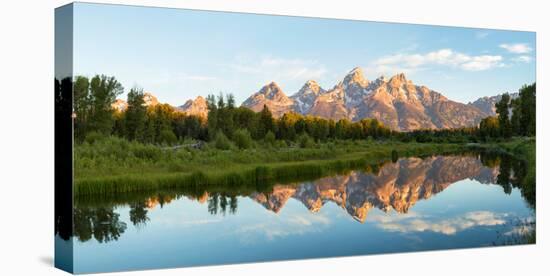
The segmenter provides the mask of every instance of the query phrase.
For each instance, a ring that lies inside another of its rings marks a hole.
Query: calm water
[[[124,199],[78,202],[75,211],[75,229],[74,246],[75,272],[79,273],[157,268],[340,256],[488,246],[517,243],[522,234],[534,227],[534,212],[515,184],[521,175],[521,170],[499,159],[489,161],[471,156],[441,156],[425,158],[405,158],[393,163],[386,163],[373,172],[353,171],[345,175],[326,177],[311,182],[276,185],[268,191],[261,192],[249,191],[236,194],[229,190],[218,189],[199,194],[167,192]]]

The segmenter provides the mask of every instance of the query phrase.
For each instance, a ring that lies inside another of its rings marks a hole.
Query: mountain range
[[[207,118],[208,111],[207,102],[205,98],[201,96],[199,96],[194,100],[188,100],[185,104],[178,107],[177,110],[179,110],[189,115],[192,115],[197,116],[203,118]]]
[[[401,73],[388,78],[382,76],[372,81],[366,79],[361,68],[356,67],[331,89],[324,89],[314,80],[309,80],[294,94],[287,96],[277,83],[271,82],[262,87],[259,91],[254,93],[243,102],[242,106],[259,113],[266,105],[276,118],[290,112],[336,120],[345,119],[352,121],[358,121],[365,118],[375,118],[391,129],[401,131],[410,131],[420,129],[440,129],[476,126],[484,117],[496,115],[494,105],[500,100],[501,95],[480,98],[473,102],[466,104],[450,100],[441,93],[433,90],[423,85],[418,85]],[[208,112],[206,100],[201,96],[175,108],[180,112],[205,118]],[[127,104],[119,98],[113,107],[122,110],[127,108]],[[148,98],[147,105],[153,105],[159,102],[149,93],[145,93]],[[512,98],[518,97],[516,93],[511,95]]]
[[[450,100],[440,93],[422,85],[416,85],[403,74],[398,74],[388,79],[382,76],[373,81],[366,79],[361,68],[357,67],[352,70],[339,82],[332,89],[324,89],[312,80],[306,82],[299,91],[288,97],[274,81],[266,85],[243,102],[242,106],[247,107],[255,111],[260,111],[265,104],[272,112],[275,117],[279,117],[288,112],[295,112],[305,115],[311,115],[334,120],[347,119],[351,121],[358,121],[364,118],[375,118],[394,130],[407,131],[419,129],[436,129],[453,128],[477,125],[481,119],[491,114],[473,104],[464,104]]]
[[[480,98],[473,102],[468,103],[468,105],[474,106],[481,110],[483,112],[490,116],[497,116],[495,104],[498,102],[502,99],[502,94],[498,95],[489,97],[484,97]],[[519,97],[519,93],[511,93],[509,94],[511,99],[515,99]]]
[[[144,105],[147,106],[155,106],[159,104],[158,98],[153,95],[153,94],[149,92],[145,92],[143,95]],[[110,104],[113,109],[121,112],[126,110],[128,107],[128,103],[125,101],[121,99],[116,99],[114,103]]]

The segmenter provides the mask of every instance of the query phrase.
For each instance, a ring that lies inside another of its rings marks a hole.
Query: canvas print
[[[528,244],[536,243],[536,36],[535,32],[422,25],[84,3],[75,3],[56,9],[56,266],[74,273],[87,273],[256,262]]]

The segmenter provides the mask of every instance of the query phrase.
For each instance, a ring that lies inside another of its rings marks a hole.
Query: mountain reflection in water
[[[250,196],[268,209],[277,213],[282,209],[289,198],[293,198],[301,202],[312,212],[318,212],[326,202],[333,202],[347,211],[348,214],[358,221],[364,222],[370,209],[374,207],[386,211],[393,209],[400,213],[405,213],[419,200],[424,200],[444,190],[452,184],[466,178],[473,179],[481,183],[494,183],[499,173],[498,168],[484,167],[479,158],[468,156],[436,156],[438,157],[400,159],[395,163],[386,164],[382,166],[377,174],[354,171],[347,175],[322,178],[318,180],[297,185],[277,185],[273,188],[273,192],[268,194],[255,193]]]
[[[238,202],[246,196],[273,213],[280,213],[291,198],[301,203],[312,213],[319,212],[327,202],[333,202],[358,222],[363,223],[368,220],[368,213],[374,208],[387,212],[394,210],[400,214],[405,214],[420,200],[427,200],[448,188],[454,183],[467,179],[471,179],[483,184],[497,184],[502,186],[505,193],[510,193],[512,186],[517,188],[526,169],[524,163],[515,161],[507,157],[472,154],[463,155],[402,158],[392,163],[384,163],[374,170],[352,171],[344,175],[330,176],[307,182],[275,185],[267,191],[245,191],[228,188],[219,188],[210,190],[176,191],[163,191],[150,195],[140,195],[104,200],[79,199],[74,210],[74,236],[82,243],[93,238],[101,243],[117,240],[127,229],[128,222],[139,228],[144,227],[151,221],[147,214],[151,210],[184,198],[205,206],[211,215],[227,215],[239,213]],[[123,223],[116,208],[127,205],[129,212],[128,221]],[[524,196],[529,205],[534,207],[534,202],[530,202],[529,197]],[[59,233],[61,237],[67,239],[69,235]]]

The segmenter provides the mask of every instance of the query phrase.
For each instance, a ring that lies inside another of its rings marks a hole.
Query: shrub
[[[275,147],[280,148],[284,148],[288,147],[287,141],[286,143],[285,140],[277,140],[275,143]]]
[[[241,149],[247,149],[251,147],[253,142],[250,134],[247,130],[243,129],[238,129],[240,130],[235,131],[233,135],[233,140],[238,148]]]
[[[132,147],[130,152],[136,157],[140,159],[142,159],[154,161],[159,161],[162,157],[162,151],[158,148],[152,145],[146,145],[134,143]]]
[[[298,137],[298,143],[301,148],[309,148],[313,147],[315,143],[311,137],[305,133]]]
[[[104,139],[105,137],[104,135],[94,131],[88,133],[85,137],[84,141],[90,144],[94,144],[94,143]]]
[[[265,136],[264,139],[265,143],[272,146],[275,145],[276,139],[276,138],[273,132],[272,131],[268,131]]]
[[[224,133],[220,131],[216,134],[214,143],[216,148],[218,149],[225,150],[229,150],[231,147],[231,141],[223,134]]]
[[[392,150],[391,154],[391,158],[393,163],[397,162],[399,158],[398,153],[395,149],[393,150]]]
[[[159,135],[159,142],[163,144],[167,144],[170,145],[175,144],[178,140],[176,136],[172,130],[168,129],[165,129],[161,131]]]

